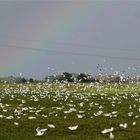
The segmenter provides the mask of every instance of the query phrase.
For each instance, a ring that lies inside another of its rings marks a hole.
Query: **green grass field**
[[[1,84],[0,87],[0,140],[110,140],[110,133],[112,133],[115,140],[140,140],[140,86],[136,84],[109,84],[90,83],[86,84],[80,83],[57,83],[53,84]],[[36,130],[37,127],[44,128],[48,128],[42,136],[36,136],[37,133]],[[103,130],[112,128],[113,126],[113,131],[103,134],[102,133]],[[78,125],[78,128],[75,130],[71,130],[67,127],[71,126],[75,126]],[[49,127],[48,124],[52,124],[56,127],[54,128]],[[123,124],[128,124],[124,129]]]

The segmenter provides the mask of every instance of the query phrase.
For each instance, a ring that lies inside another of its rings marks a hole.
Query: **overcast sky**
[[[129,70],[128,67],[139,67],[140,65],[140,0],[135,0],[131,1],[125,0],[95,0],[55,0],[47,0],[41,1],[39,0],[35,2],[26,0],[26,1],[21,0],[17,1],[10,0],[12,1],[0,1],[0,76],[7,76],[12,75],[19,76],[22,72],[25,77],[30,77],[41,78],[48,74],[58,73],[63,71],[97,73],[97,66],[99,63],[104,73],[110,73],[116,70],[123,71],[127,71],[127,73],[132,74],[133,72],[138,74],[138,72],[133,69]]]

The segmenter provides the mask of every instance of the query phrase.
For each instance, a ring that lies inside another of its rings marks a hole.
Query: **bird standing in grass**
[[[114,136],[112,132],[110,134],[110,139],[114,139]]]
[[[40,129],[40,127],[37,127],[36,130],[37,133],[36,136],[42,136],[45,132],[46,131],[48,130],[46,129]]]
[[[72,131],[77,129],[78,127],[78,125],[74,126],[69,126],[68,129],[72,130]]]

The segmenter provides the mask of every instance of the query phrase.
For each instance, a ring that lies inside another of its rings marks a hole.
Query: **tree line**
[[[55,75],[51,75],[47,76],[41,80],[38,80],[31,78],[28,79],[23,77],[16,77],[12,76],[1,78],[0,79],[0,83],[30,83],[47,82],[79,82],[83,83],[88,82],[99,82],[103,83],[110,82],[140,82],[140,77],[125,77],[121,75],[117,74],[119,75],[95,75],[95,76],[91,74],[81,73],[75,73],[63,72],[63,73]]]

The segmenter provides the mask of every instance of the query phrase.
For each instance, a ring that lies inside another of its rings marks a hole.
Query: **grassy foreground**
[[[110,140],[110,132],[108,133],[102,134],[102,132],[105,128],[108,129],[112,127],[115,129],[111,132],[114,136],[114,140],[140,140],[140,86],[135,84],[104,84],[94,83],[82,84],[76,83],[58,83],[54,84],[24,84],[26,85],[18,84],[1,84],[0,87],[0,140]],[[36,127],[45,128],[49,129],[41,136],[36,136]],[[73,131],[67,128],[70,126],[75,126],[78,125],[77,129]],[[50,128],[47,124],[53,124],[56,128]],[[127,125],[126,129],[120,126],[126,123]]]

